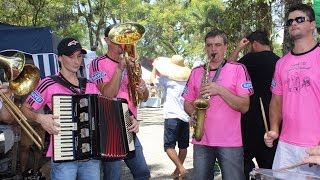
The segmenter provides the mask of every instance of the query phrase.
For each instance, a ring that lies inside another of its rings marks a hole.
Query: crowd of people
[[[200,139],[193,137],[193,179],[205,180],[214,178],[214,164],[219,163],[223,180],[239,180],[250,179],[249,174],[256,166],[251,159],[255,158],[259,168],[278,170],[284,168],[289,171],[320,177],[320,121],[316,119],[320,114],[320,84],[318,79],[320,75],[318,59],[320,52],[319,43],[313,38],[316,26],[314,9],[307,4],[297,4],[290,7],[287,12],[286,27],[294,45],[293,49],[281,58],[272,51],[271,43],[266,32],[259,30],[252,32],[240,41],[230,57],[226,57],[228,46],[227,36],[222,30],[216,29],[209,31],[204,38],[204,48],[208,62],[192,69],[186,66],[182,56],[175,55],[170,58],[160,57],[154,60],[150,86],[165,87],[163,147],[165,152],[176,167],[171,174],[172,179],[184,179],[189,175],[184,165],[189,145],[190,127],[198,128],[202,127]],[[55,121],[59,117],[52,114],[36,111],[46,106],[52,111],[52,96],[56,94],[97,94],[108,97],[126,99],[131,113],[129,131],[134,134],[135,151],[123,159],[135,180],[146,180],[152,177],[143,152],[143,147],[136,135],[139,131],[138,108],[130,94],[128,67],[135,61],[134,56],[123,57],[125,50],[123,46],[112,41],[109,37],[109,32],[116,25],[110,25],[105,30],[105,39],[108,49],[106,54],[93,60],[90,65],[90,79],[80,78],[77,74],[86,52],[76,38],[64,38],[57,47],[60,72],[42,79],[23,104],[20,110],[28,119],[37,123],[50,135],[59,135],[60,124]],[[82,160],[59,162],[51,161],[51,179],[100,179],[102,173],[105,180],[121,180],[121,159],[102,160],[89,158]],[[139,101],[146,101],[150,95],[146,82],[141,78],[134,89],[139,95]],[[9,124],[14,122],[13,117],[0,102],[0,121]],[[200,99],[208,103],[204,111],[204,123],[199,121],[201,108],[194,105]],[[10,98],[12,93],[6,84],[0,84],[0,91]],[[46,157],[53,157],[52,136]],[[246,48],[248,52],[238,60],[238,55]],[[300,166],[291,166],[298,163]]]

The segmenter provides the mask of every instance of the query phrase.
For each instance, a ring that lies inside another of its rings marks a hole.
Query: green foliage
[[[282,48],[282,44],[277,43],[273,43],[273,52],[280,57],[284,56],[283,55]]]
[[[40,27],[47,26],[51,27],[56,34],[61,37],[65,37],[70,36],[82,39],[86,33],[81,23],[74,23],[78,22],[79,18],[73,14],[71,7],[74,1],[58,0],[5,0],[0,2],[0,21],[3,22],[15,25],[28,26],[36,26]]]
[[[228,53],[232,52],[239,40],[252,31],[258,29],[264,29],[274,38],[279,30],[274,31],[274,27],[282,26],[281,22],[271,20],[271,9],[276,0],[211,0],[207,1],[201,0],[92,0],[4,0],[0,2],[0,21],[17,25],[42,26],[50,26],[61,37],[71,36],[77,38],[87,47],[98,47],[98,54],[105,53],[103,35],[105,27],[111,24],[129,22],[136,22],[142,25],[147,29],[145,35],[138,43],[138,50],[140,59],[153,59],[159,56],[166,56],[170,57],[174,54],[181,54],[187,59],[190,65],[195,61],[205,61],[204,42],[204,37],[207,32],[215,27],[225,31],[228,36],[229,44],[229,48]],[[282,46],[277,44],[275,49],[280,52]],[[280,18],[283,12],[280,10],[276,12]],[[284,4],[283,0],[278,0],[280,4]]]

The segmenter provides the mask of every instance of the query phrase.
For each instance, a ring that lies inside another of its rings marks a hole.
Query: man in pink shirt
[[[128,83],[129,83],[127,71],[125,58],[120,58],[124,51],[121,46],[121,45],[113,43],[108,36],[110,31],[115,25],[111,25],[106,28],[105,33],[105,40],[107,44],[108,48],[107,54],[97,58],[92,61],[90,65],[89,72],[91,80],[95,83],[101,92],[103,96],[123,98],[128,101],[129,109],[133,115],[131,118],[131,125],[128,130],[135,133],[139,133],[139,123],[137,120],[137,108],[134,104],[132,99],[129,98],[129,94]],[[135,149],[134,156],[123,159],[131,171],[134,179],[137,180],[146,180],[150,178],[150,173],[149,168],[146,163],[143,152],[142,146],[137,136],[134,136]],[[121,180],[121,160],[108,160],[103,162],[104,180]],[[143,79],[135,90],[142,95],[142,100],[147,101],[149,94],[149,92]]]
[[[282,127],[279,142],[273,164],[273,169],[277,169],[301,162],[306,155],[307,157],[306,149],[319,144],[320,140],[320,85],[319,81],[320,73],[319,69],[320,51],[319,45],[314,38],[313,33],[316,27],[315,16],[313,9],[309,6],[304,4],[298,4],[290,7],[288,11],[288,17],[286,25],[288,29],[290,36],[294,43],[293,50],[281,58],[277,63],[271,87],[272,91],[272,98],[270,104],[270,131],[265,134],[264,138],[266,146],[273,147],[273,141],[279,137],[280,127],[282,121]],[[304,165],[295,168],[289,169],[299,173],[316,175],[320,175],[320,168],[316,166],[309,167],[308,165]]]
[[[208,82],[203,84],[201,81],[204,73],[206,70],[204,65],[200,66],[193,69],[182,95],[185,99],[184,108],[187,114],[195,119],[195,115],[197,111],[193,104],[200,96],[206,97],[210,97],[209,102],[209,107],[206,111],[204,125],[204,132],[200,142],[193,138],[192,142],[194,145],[194,170],[193,168],[194,179],[204,180],[213,179],[214,173],[214,165],[217,157],[222,173],[222,179],[227,180],[244,180],[243,154],[241,130],[241,113],[247,112],[249,107],[249,97],[253,92],[251,81],[244,65],[235,62],[227,61],[224,59],[227,48],[227,41],[225,33],[219,30],[212,30],[205,36],[205,49],[210,62]]]
[[[85,86],[80,86],[80,80],[77,75],[77,71],[79,70],[81,63],[83,59],[82,55],[87,53],[86,52],[75,38],[65,38],[58,44],[58,56],[61,69],[55,76],[65,83],[63,84],[53,79],[53,76],[44,78],[27,98],[21,109],[24,115],[30,120],[40,123],[43,128],[51,135],[59,133],[59,124],[53,121],[59,117],[49,114],[36,113],[35,111],[47,105],[51,111],[52,109],[52,95],[57,94],[75,94],[79,93],[92,94],[100,94],[94,83],[87,81]],[[88,159],[85,160],[72,161],[66,162],[56,163],[52,161],[51,164],[51,179],[58,180],[77,180],[75,179],[84,180],[88,179],[93,180],[100,180],[100,160]],[[50,144],[47,153],[47,157],[52,157],[53,149],[52,138],[51,136]]]

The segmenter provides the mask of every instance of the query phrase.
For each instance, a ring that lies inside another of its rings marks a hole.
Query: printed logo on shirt
[[[277,85],[275,80],[272,80],[271,85],[272,88],[275,88]]]
[[[248,82],[244,82],[242,85],[242,88],[247,89],[253,88],[252,87],[252,83],[250,81],[246,81]]]
[[[30,95],[32,99],[39,103],[42,103],[43,101],[43,99],[37,92],[33,91],[32,92]]]
[[[95,72],[91,78],[92,83],[93,82],[99,79],[101,79],[105,77],[106,77],[107,73],[106,75],[106,72],[96,72],[96,74]]]

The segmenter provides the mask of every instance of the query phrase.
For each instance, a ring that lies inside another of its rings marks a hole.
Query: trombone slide
[[[33,139],[32,140],[41,151],[43,148],[43,143],[40,137],[30,125],[28,124],[27,119],[20,110],[13,102],[10,98],[5,95],[1,90],[0,93],[0,97],[4,106],[7,110],[13,117],[25,132],[29,138]]]

